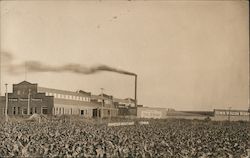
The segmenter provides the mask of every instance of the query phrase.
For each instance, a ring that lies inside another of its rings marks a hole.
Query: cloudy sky
[[[249,51],[249,37],[248,2],[240,1],[209,1],[122,1],[17,1],[0,1],[1,20],[1,30],[0,34],[1,52],[7,52],[13,55],[13,64],[18,64],[31,60],[38,61],[50,65],[58,66],[70,63],[80,64],[89,67],[102,64],[129,71],[138,74],[138,103],[147,106],[173,108],[180,110],[211,110],[215,108],[226,108],[230,106],[236,109],[247,109],[248,105],[249,77],[248,55]],[[83,75],[66,72],[62,73],[47,72],[37,73],[27,72],[26,80],[44,87],[55,88],[74,91],[80,89],[94,93],[100,93],[100,88],[104,88],[105,92],[119,98],[134,97],[134,77],[108,72],[102,72],[91,75]],[[4,83],[14,84],[25,80],[25,71],[16,75],[8,73],[8,61],[2,58],[2,67],[1,84],[2,94],[4,90]]]

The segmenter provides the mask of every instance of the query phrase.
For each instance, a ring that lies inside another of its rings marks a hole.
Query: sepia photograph
[[[44,0],[0,0],[0,158],[21,158],[25,157],[32,158],[250,158],[250,90],[249,1],[245,0]]]

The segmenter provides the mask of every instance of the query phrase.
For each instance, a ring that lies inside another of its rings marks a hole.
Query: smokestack
[[[135,101],[135,106],[137,109],[137,75],[135,75],[135,99],[134,97]]]

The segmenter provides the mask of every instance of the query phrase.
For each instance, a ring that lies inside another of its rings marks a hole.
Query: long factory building
[[[13,88],[12,93],[8,93],[8,108],[7,113],[9,116],[14,115],[31,115],[35,113],[39,114],[52,115],[79,115],[85,117],[91,118],[98,117],[117,117],[118,113],[119,106],[135,106],[135,105],[132,99],[121,99],[113,98],[113,96],[105,94],[96,95],[92,95],[90,92],[86,92],[81,90],[75,92],[56,89],[41,87],[38,86],[38,84],[35,84],[25,81],[17,84],[13,84]],[[0,97],[0,115],[4,115],[5,111],[6,103],[6,95]]]
[[[36,114],[55,115],[76,115],[81,116],[85,118],[91,118],[102,117],[104,118],[122,116],[137,116],[137,118],[150,119],[148,118],[162,119],[173,118],[196,119],[204,119],[209,117],[213,120],[219,121],[220,120],[235,120],[233,121],[242,120],[246,121],[250,120],[249,111],[245,110],[241,110],[215,109],[212,111],[205,111],[200,112],[194,111],[176,111],[173,109],[150,107],[143,107],[142,105],[138,105],[135,108],[135,102],[132,98],[121,99],[115,98],[111,95],[104,94],[94,95],[89,92],[87,92],[80,90],[75,92],[56,89],[40,87],[38,87],[38,84],[35,84],[25,81],[17,84],[13,84],[12,93],[7,93],[8,100],[7,102],[8,108],[7,112],[9,116],[19,116]],[[4,96],[0,96],[0,116],[5,114],[6,100],[6,95]]]

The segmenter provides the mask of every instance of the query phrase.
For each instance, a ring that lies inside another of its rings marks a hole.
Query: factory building
[[[18,84],[14,84],[13,87],[12,93],[8,93],[8,107],[7,111],[8,115],[21,115],[34,114],[34,113],[51,115],[53,112],[53,108],[54,100],[53,96],[46,96],[46,94],[37,92],[37,84],[33,84],[26,81],[24,81]],[[0,108],[0,114],[3,115],[5,111],[6,99],[7,98],[3,96],[1,97]]]
[[[35,113],[39,114],[52,115],[78,115],[84,117],[92,118],[97,117],[113,117],[117,116],[118,112],[113,103],[112,97],[105,95],[91,95],[91,93],[80,90],[75,92],[55,89],[50,88],[40,87],[36,84],[31,83],[24,81],[18,84],[14,84],[13,87],[12,93],[8,93],[8,108],[7,112],[9,116],[14,115],[31,115]],[[5,96],[0,96],[0,115],[4,115],[5,112],[6,98]]]
[[[99,105],[101,107],[98,110],[99,116],[100,118],[102,113],[103,114],[103,118],[112,117],[116,117],[118,114],[118,110],[114,103],[114,99],[112,95],[102,94],[98,95],[92,95],[91,98],[91,102]]]
[[[81,90],[76,92],[61,90],[49,88],[42,87],[38,87],[38,92],[46,93],[44,94],[47,96],[52,96],[54,100],[53,111],[53,115],[80,115],[86,117],[97,117],[97,109],[101,106],[98,104],[94,104],[96,103],[91,102],[91,93],[82,91]]]
[[[135,116],[137,115],[136,113],[135,100],[131,98],[122,99],[116,98],[114,98],[114,103],[115,105],[118,109],[118,115],[121,116],[131,116],[131,115]]]

